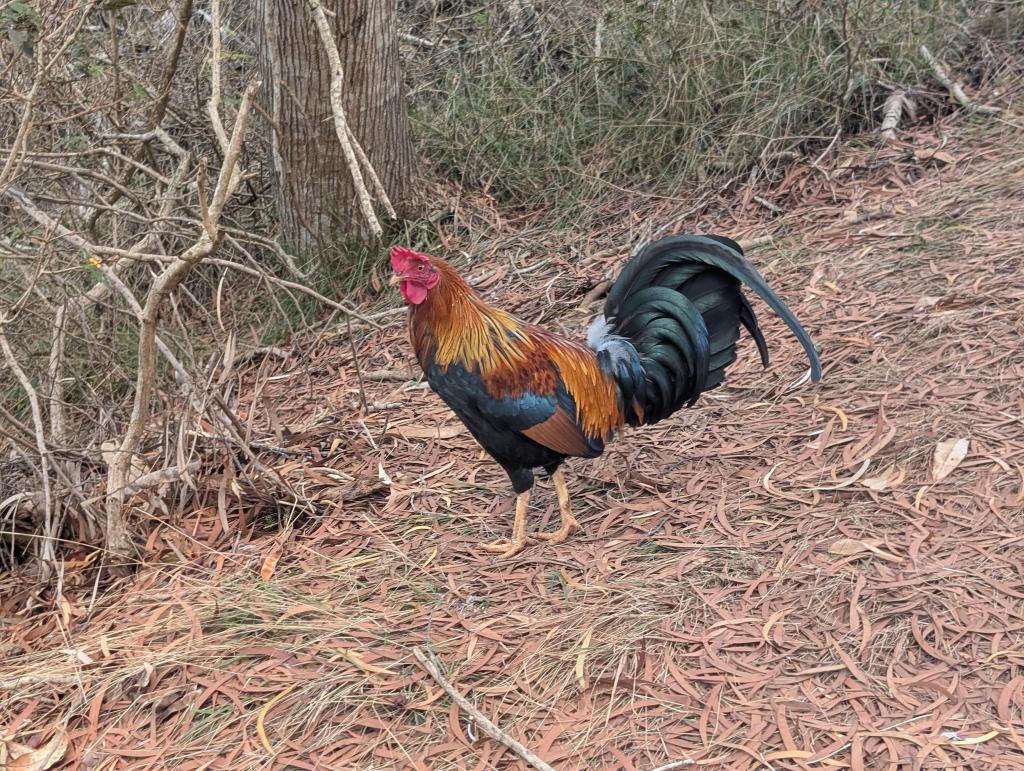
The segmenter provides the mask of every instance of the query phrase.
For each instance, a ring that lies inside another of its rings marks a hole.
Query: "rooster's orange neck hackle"
[[[581,344],[551,334],[519,321],[504,311],[489,305],[465,281],[451,265],[436,257],[430,257],[430,263],[440,278],[421,303],[410,305],[410,334],[419,363],[426,368],[430,359],[445,372],[453,363],[480,374],[488,394],[496,398],[517,397],[528,392],[555,393],[559,376],[575,404],[582,430],[590,437],[605,439],[624,422],[615,382],[597,367],[593,351]]]

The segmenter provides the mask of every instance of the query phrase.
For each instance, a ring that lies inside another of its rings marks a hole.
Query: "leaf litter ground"
[[[238,412],[268,448],[254,460],[206,465],[188,513],[155,526],[146,545],[147,566],[132,579],[95,596],[91,555],[65,564],[65,603],[42,614],[28,585],[8,595],[2,604],[4,657],[0,706],[5,735],[38,747],[66,728],[65,768],[520,769],[522,762],[471,724],[411,655],[414,646],[433,651],[452,684],[509,733],[557,769],[649,769],[670,764],[729,769],[1024,769],[1024,171],[1019,131],[949,122],[920,132],[899,149],[852,142],[828,170],[798,164],[761,195],[785,212],[774,216],[748,192],[709,201],[679,226],[765,240],[749,254],[823,347],[824,382],[812,387],[800,349],[768,311],[761,312],[775,363],[763,373],[749,344],[726,385],[677,418],[623,437],[598,461],[570,463],[575,512],[584,529],[563,545],[532,544],[520,557],[503,561],[478,550],[479,541],[508,535],[508,483],[429,389],[394,374],[411,363],[400,315],[384,316],[380,332],[363,328],[357,347],[370,411],[363,412],[345,330],[311,340],[286,361],[266,361],[239,380]],[[622,201],[602,234],[579,234],[577,254],[482,206],[470,226],[492,237],[469,272],[491,300],[550,327],[578,331],[597,307],[580,307],[584,293],[617,269],[637,236],[684,211],[680,203]],[[535,493],[531,529],[555,526],[558,513],[549,483]]]

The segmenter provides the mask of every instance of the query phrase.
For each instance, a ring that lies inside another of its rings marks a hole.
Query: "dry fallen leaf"
[[[788,759],[805,759],[813,757],[816,753],[806,750],[780,750],[767,753],[764,757],[764,761],[769,761]]]
[[[266,718],[273,706],[290,694],[298,685],[293,684],[269,700],[260,710],[257,715],[256,726],[257,733],[264,748],[269,756],[275,755],[275,751],[266,732],[265,725]]]
[[[865,539],[861,540],[846,538],[842,538],[832,543],[828,549],[828,553],[840,556],[852,556],[867,552],[889,561],[902,561],[896,556],[877,547],[884,542],[877,539]]]
[[[835,485],[819,486],[809,488],[810,490],[821,491],[834,491],[844,489],[856,483],[864,474],[870,465],[871,459],[866,458],[856,472],[851,476],[846,479],[842,480]]]
[[[37,749],[23,753],[15,754],[12,746],[12,758],[5,767],[10,771],[44,771],[51,768],[62,760],[68,748],[68,734],[60,729],[47,743]]]
[[[388,434],[395,434],[407,439],[417,438],[434,439],[449,439],[464,433],[466,430],[464,426],[460,424],[450,424],[441,426],[395,426],[388,430]]]
[[[762,639],[767,643],[770,644],[770,640],[769,635],[774,624],[781,620],[786,615],[790,613],[795,608],[789,607],[778,610],[771,615],[763,626],[761,630]]]
[[[394,675],[395,672],[386,668],[377,666],[364,661],[362,654],[355,650],[350,649],[339,651],[342,656],[360,669],[367,673],[374,674]]]
[[[854,539],[844,538],[836,541],[829,546],[828,553],[841,556],[851,556],[868,551],[866,544]]]
[[[984,743],[1000,735],[1000,730],[993,730],[981,736],[956,739],[950,739],[950,744],[957,746],[969,746]]]
[[[584,667],[586,656],[589,651],[593,630],[593,626],[586,631],[581,641],[580,650],[575,661],[574,671],[576,679],[581,689],[586,689],[586,682],[584,674]]]
[[[260,575],[263,581],[269,581],[283,553],[283,548],[281,544],[275,541],[268,552],[263,559],[260,570]]]
[[[889,466],[876,476],[862,479],[861,484],[869,489],[879,492],[891,487],[895,487],[899,485],[905,477],[905,471],[894,466]]]
[[[956,158],[946,151],[930,148],[920,148],[914,151],[914,154],[917,159],[922,161],[935,160],[947,165],[951,165],[956,163]]]
[[[932,467],[932,476],[935,481],[940,481],[951,474],[967,455],[969,448],[969,438],[960,438],[941,441],[936,445]]]

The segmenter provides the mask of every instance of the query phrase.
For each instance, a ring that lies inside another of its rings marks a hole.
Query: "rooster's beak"
[[[398,285],[402,280],[402,276],[398,274],[393,274],[390,278],[388,283],[392,286]]]

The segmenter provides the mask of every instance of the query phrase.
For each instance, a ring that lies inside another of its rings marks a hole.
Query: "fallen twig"
[[[364,378],[369,380],[404,382],[415,379],[417,376],[411,369],[379,369],[377,370],[368,370],[362,373]]]
[[[890,94],[883,105],[882,112],[883,119],[880,129],[881,138],[888,143],[893,143],[897,140],[895,132],[905,110],[913,117],[914,105],[904,90],[897,90]]]
[[[413,648],[413,655],[456,704],[468,715],[473,718],[484,733],[505,746],[520,757],[524,762],[540,771],[554,771],[554,768],[541,759],[529,749],[517,741],[492,722],[445,678],[436,663],[423,652],[420,648]]]
[[[129,496],[139,492],[144,489],[160,484],[179,481],[185,474],[197,471],[200,467],[200,463],[196,460],[184,467],[176,466],[170,466],[147,473],[134,480],[124,488],[124,495]]]
[[[652,771],[670,771],[673,769],[694,765],[695,761],[691,759],[685,759],[683,760],[675,761],[652,769]]]
[[[753,200],[773,213],[777,215],[781,215],[785,213],[783,209],[760,195],[755,195],[751,197]]]
[[[26,675],[18,677],[4,680],[0,680],[0,691],[10,690],[13,691],[28,685],[44,684],[57,686],[58,685],[62,686],[73,685],[79,683],[79,679],[74,676],[68,675]]]
[[[775,237],[769,234],[751,239],[743,239],[738,242],[743,250],[745,252],[767,245],[774,243]]]
[[[925,45],[921,45],[919,49],[923,57],[931,68],[934,76],[949,92],[956,102],[969,111],[989,115],[995,115],[1003,112],[1002,108],[985,105],[979,105],[967,96],[960,84],[952,80],[944,64],[933,55]]]

